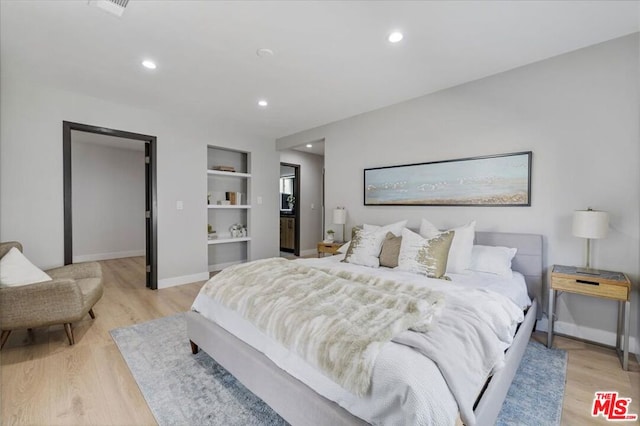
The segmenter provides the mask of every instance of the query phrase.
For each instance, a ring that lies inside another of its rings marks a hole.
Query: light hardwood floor
[[[153,425],[155,421],[125,363],[110,336],[109,330],[188,310],[203,283],[196,283],[155,291],[145,289],[143,257],[102,261],[106,292],[94,309],[97,317],[94,321],[87,317],[73,326],[77,344],[69,346],[62,325],[36,329],[32,333],[22,330],[14,331],[0,354],[1,360],[0,375],[1,425]],[[640,369],[634,359],[630,372],[622,372],[614,351],[557,336],[556,345],[568,351],[569,361],[563,411],[563,425],[607,424],[603,419],[595,420],[589,415],[595,390],[617,390],[623,396],[633,398],[633,412],[640,413]],[[544,342],[547,335],[536,333],[532,338]]]

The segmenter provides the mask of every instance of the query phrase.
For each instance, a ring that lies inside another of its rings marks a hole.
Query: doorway
[[[145,219],[145,243],[146,287],[157,290],[157,205],[156,190],[157,186],[156,179],[156,137],[152,136],[72,122],[63,121],[63,172],[64,194],[64,261],[65,265],[73,263],[73,259],[72,182],[72,132],[77,131],[120,138],[133,142],[144,141],[145,209],[144,213]]]
[[[300,188],[300,165],[280,162],[280,251],[294,254],[296,256],[300,256],[300,203],[301,199]]]

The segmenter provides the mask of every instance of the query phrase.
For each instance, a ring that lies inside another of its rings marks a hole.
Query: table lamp
[[[345,227],[346,223],[347,213],[345,208],[337,207],[339,208],[334,209],[333,212],[333,223],[338,225],[342,225],[343,232],[342,233],[342,242],[346,241],[345,236]]]
[[[591,239],[596,239],[605,238],[607,234],[609,221],[608,213],[603,211],[597,211],[590,208],[586,210],[580,210],[574,211],[573,218],[572,234],[577,237],[586,238],[586,268],[577,268],[577,272],[592,275],[600,275],[600,271],[590,267],[590,243]]]

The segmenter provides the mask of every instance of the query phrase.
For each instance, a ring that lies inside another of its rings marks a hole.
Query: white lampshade
[[[342,225],[346,224],[346,215],[347,217],[346,209],[338,208],[333,210],[333,223],[335,224]]]
[[[582,210],[574,211],[573,218],[572,234],[577,237],[594,239],[605,238],[607,234],[609,222],[608,213],[603,211],[590,210]]]

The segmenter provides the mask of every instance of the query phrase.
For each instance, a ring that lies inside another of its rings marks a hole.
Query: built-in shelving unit
[[[219,270],[227,266],[249,260],[249,245],[251,240],[250,213],[250,194],[251,188],[250,153],[235,150],[222,147],[208,146],[207,151],[207,212],[208,223],[216,233],[216,238],[207,239],[209,271]],[[230,227],[236,224],[244,225],[246,229],[246,235],[232,237]],[[232,167],[235,171],[214,170],[214,167],[225,166]],[[234,202],[233,198],[228,195],[235,192],[236,204],[226,204]]]

